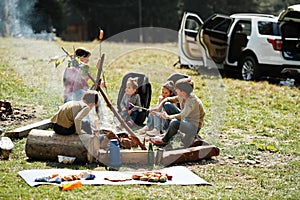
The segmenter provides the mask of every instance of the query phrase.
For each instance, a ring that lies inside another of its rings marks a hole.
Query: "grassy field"
[[[121,81],[124,74],[132,71],[144,73],[148,76],[153,88],[151,104],[155,104],[162,84],[171,73],[178,72],[190,75],[195,81],[195,92],[203,101],[206,111],[205,126],[200,132],[201,136],[210,143],[219,147],[221,151],[218,157],[193,163],[183,163],[192,171],[214,185],[212,186],[145,186],[141,185],[133,186],[87,186],[69,191],[62,191],[56,186],[49,186],[29,187],[17,173],[22,170],[31,169],[62,168],[104,170],[104,167],[95,164],[77,165],[65,165],[54,162],[31,161],[26,157],[25,150],[26,138],[13,140],[15,146],[9,160],[0,160],[0,199],[298,199],[300,195],[300,156],[299,136],[300,130],[300,104],[299,87],[291,87],[275,85],[264,81],[260,82],[246,82],[236,79],[213,77],[186,69],[182,69],[172,66],[177,60],[177,49],[176,44],[140,44],[108,43],[102,42],[101,51],[105,54],[104,73],[108,86],[107,93],[110,100],[116,103]],[[6,99],[11,102],[13,106],[29,110],[34,110],[36,118],[22,121],[17,123],[0,121],[0,129],[4,132],[28,123],[50,117],[62,103],[62,76],[65,64],[56,68],[53,63],[48,62],[51,57],[64,55],[61,46],[71,51],[74,47],[83,46],[93,50],[90,63],[93,75],[96,74],[95,66],[99,55],[99,45],[95,43],[72,43],[60,41],[53,42],[29,40],[10,38],[0,38],[0,63],[1,87],[0,100]]]

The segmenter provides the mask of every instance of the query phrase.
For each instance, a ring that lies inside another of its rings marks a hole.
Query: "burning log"
[[[115,139],[117,139],[120,145],[120,148],[123,149],[132,149],[132,147],[138,147],[138,142],[128,134],[126,133],[128,132],[120,132],[116,133],[112,130],[108,129],[101,129],[97,134],[100,139],[100,148],[103,149],[108,149],[109,147],[110,140]]]

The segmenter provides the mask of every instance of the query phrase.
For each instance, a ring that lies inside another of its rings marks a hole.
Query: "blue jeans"
[[[161,118],[158,116],[154,115],[150,113],[149,112],[146,124],[149,128],[150,130],[154,128],[157,130],[161,130],[162,124],[165,120]]]
[[[180,113],[181,110],[176,106],[172,103],[168,102],[166,102],[163,107],[165,111],[168,115],[171,115]],[[167,130],[169,126],[170,120],[165,120],[163,127],[163,130]]]
[[[133,111],[130,116],[131,120],[134,121],[135,121],[139,112],[140,111],[135,110],[137,111]]]
[[[189,147],[192,143],[195,137],[198,133],[200,130],[201,129],[195,126],[190,122],[186,120],[184,120],[172,119],[169,125],[169,128],[166,134],[163,138],[162,141],[166,143],[168,143],[172,137],[178,133],[178,129],[179,130],[185,134],[185,136],[183,139],[184,147]]]
[[[88,120],[90,119],[83,119],[81,123],[82,127],[81,126],[82,130],[83,130],[88,134],[92,134],[92,130],[90,121]]]
[[[139,112],[138,110],[132,112],[130,116],[128,115],[128,111],[127,110],[123,112],[123,111],[120,112],[120,116],[126,121],[133,120],[131,121],[135,121]]]

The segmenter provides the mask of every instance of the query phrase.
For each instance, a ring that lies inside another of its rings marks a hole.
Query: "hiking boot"
[[[160,135],[160,131],[154,128],[153,130],[145,132],[147,133],[145,134],[151,137],[154,137]]]

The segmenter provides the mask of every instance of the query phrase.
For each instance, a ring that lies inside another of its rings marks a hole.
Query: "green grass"
[[[220,80],[207,76],[200,75],[196,72],[191,70],[174,68],[173,64],[178,60],[177,55],[170,52],[177,52],[176,44],[165,44],[153,45],[154,48],[140,49],[144,46],[139,44],[107,43],[103,42],[102,51],[106,56],[104,67],[104,74],[109,86],[107,90],[108,97],[115,104],[122,78],[125,73],[133,71],[147,74],[151,82],[153,91],[151,104],[155,104],[162,84],[171,73],[176,72],[185,73],[191,76],[195,82],[195,92],[202,100],[206,109],[205,126],[200,132],[201,136],[210,143],[217,146],[221,149],[220,156],[215,158],[194,163],[185,163],[184,165],[213,185],[213,186],[118,186],[87,186],[69,191],[62,191],[56,186],[48,186],[30,187],[18,176],[17,171],[29,169],[63,168],[105,170],[96,164],[84,165],[64,165],[54,162],[31,161],[26,157],[25,150],[26,138],[13,140],[15,147],[8,161],[0,161],[0,199],[296,199],[300,196],[299,183],[300,154],[299,135],[300,125],[299,120],[300,104],[299,87],[284,87],[263,82],[246,82],[239,80],[227,78]],[[94,50],[91,63],[92,74],[96,74],[95,66],[98,58],[99,45],[95,43],[72,43],[60,41],[54,42],[1,38],[0,43],[0,62],[1,88],[0,99],[6,99],[12,102],[13,106],[34,108],[39,110],[37,116],[40,120],[52,116],[62,101],[62,74],[65,66],[54,67],[54,63],[47,63],[50,57],[63,54],[60,48],[62,46],[69,50],[74,47],[83,46]],[[13,126],[3,127],[0,121],[2,131],[16,128]],[[275,152],[268,150],[267,145],[276,148]]]

